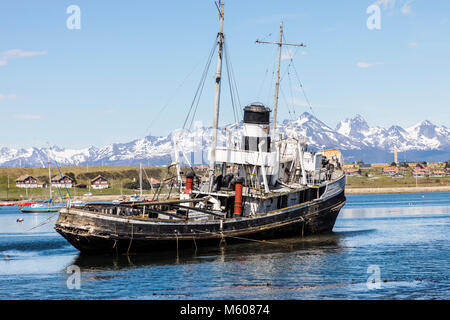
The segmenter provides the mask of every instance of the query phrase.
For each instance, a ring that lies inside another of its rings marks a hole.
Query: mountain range
[[[444,126],[438,126],[426,120],[406,129],[396,125],[387,128],[377,127],[371,127],[360,115],[340,121],[334,129],[330,127],[311,114],[306,112],[295,120],[286,120],[277,125],[279,132],[286,136],[295,136],[306,137],[310,149],[315,150],[336,148],[341,150],[347,163],[361,160],[367,163],[392,162],[394,148],[398,149],[399,161],[447,161],[450,157],[450,129]],[[175,160],[173,142],[175,137],[192,164],[207,164],[207,152],[211,139],[211,127],[198,126],[189,132],[177,130],[166,136],[148,136],[125,143],[115,143],[102,147],[90,147],[82,149],[68,149],[56,146],[49,148],[40,148],[36,147],[16,149],[6,147],[0,148],[0,167],[28,167],[45,166],[48,160],[55,160],[61,165],[137,165],[141,162],[145,165],[167,165]],[[218,130],[218,145],[224,145],[228,139],[228,132],[242,132],[242,123],[224,126]],[[231,138],[236,144],[239,135],[234,134]]]

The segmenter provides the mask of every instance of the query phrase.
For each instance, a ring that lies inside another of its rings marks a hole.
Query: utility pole
[[[215,99],[215,104],[212,133],[210,166],[209,171],[209,190],[211,193],[213,183],[216,155],[217,137],[218,123],[220,100],[221,83],[222,61],[223,42],[224,36],[223,32],[224,10],[224,4],[219,0],[218,3],[215,3],[218,10],[219,16],[220,26],[220,30],[218,34],[218,58],[216,74]]]
[[[275,89],[275,98],[273,112],[273,128],[274,132],[276,130],[277,120],[278,99],[279,95],[280,73],[281,55],[282,51],[282,47],[283,45],[300,47],[307,47],[303,43],[299,44],[288,43],[284,43],[282,42],[283,34],[283,22],[281,22],[280,25],[280,29],[279,42],[268,42],[264,41],[256,40],[256,43],[261,44],[274,44],[278,45],[278,58],[277,73]]]

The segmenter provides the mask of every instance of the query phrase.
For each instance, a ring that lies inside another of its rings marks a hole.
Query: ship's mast
[[[283,36],[283,22],[281,22],[280,25],[280,29],[279,42],[268,42],[257,40],[256,39],[256,43],[265,44],[274,44],[278,45],[278,59],[277,72],[275,90],[275,98],[273,112],[273,130],[275,133],[277,123],[277,119],[278,99],[279,95],[280,73],[280,68],[281,60],[282,46],[285,45],[301,47],[307,47],[303,43],[299,44],[284,43],[282,42]]]
[[[224,11],[224,4],[219,0],[216,4],[218,10],[220,25],[220,30],[218,34],[218,58],[216,75],[215,98],[215,104],[213,124],[212,132],[211,151],[210,156],[209,179],[210,177],[209,186],[209,191],[213,190],[212,189],[216,156],[217,136],[220,99],[221,82],[222,62],[223,41],[224,37],[223,31]]]

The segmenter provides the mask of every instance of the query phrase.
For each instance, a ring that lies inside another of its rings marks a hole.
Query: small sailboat
[[[139,179],[140,187],[140,191],[139,195],[136,195],[136,194],[129,197],[128,199],[118,202],[116,201],[112,203],[114,204],[134,204],[150,202],[153,200],[146,199],[143,194],[143,172],[142,163],[140,163]]]
[[[18,207],[21,208],[30,206],[36,204],[48,204],[52,202],[52,201],[51,197],[49,200],[29,200],[18,204]]]
[[[21,207],[21,211],[24,213],[38,213],[53,212],[57,212],[61,210],[61,209],[65,207],[65,203],[55,203],[53,202],[52,193],[51,174],[50,163],[48,160],[49,182],[49,196],[50,196],[49,200],[45,200],[30,202],[28,202],[28,205],[25,205]]]
[[[29,206],[24,207],[20,210],[24,213],[36,213],[53,212],[57,212],[61,210],[61,209],[65,207],[65,204],[61,203],[55,204],[48,204],[50,205],[40,203],[36,203]]]
[[[13,206],[16,204],[12,202],[0,202],[0,207],[4,207]]]

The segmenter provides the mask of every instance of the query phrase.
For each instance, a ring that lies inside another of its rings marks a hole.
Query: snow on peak
[[[314,149],[331,148],[337,148],[343,150],[381,150],[391,152],[394,147],[400,151],[413,150],[450,150],[450,129],[443,126],[437,126],[427,120],[421,122],[405,130],[396,124],[388,128],[376,127],[370,127],[363,117],[359,115],[340,121],[334,130],[310,113],[304,112],[295,120],[284,120],[276,129],[284,136],[294,136],[305,137],[310,147]],[[51,148],[50,157],[56,159],[61,165],[82,165],[87,163],[94,165],[102,163],[112,165],[135,165],[144,159],[153,165],[169,164],[173,155],[173,138],[178,136],[180,148],[185,152],[207,152],[211,141],[211,127],[204,127],[198,126],[189,131],[183,131],[181,136],[179,131],[174,131],[166,136],[148,136],[125,143],[115,143],[98,148],[92,147],[81,149],[68,149],[55,146]],[[48,149],[42,148],[14,149],[0,146],[0,166],[41,166],[47,159]],[[218,129],[218,146],[224,145],[227,140],[227,129],[238,133],[233,135],[234,142],[239,142],[243,133],[242,122],[231,124]]]

